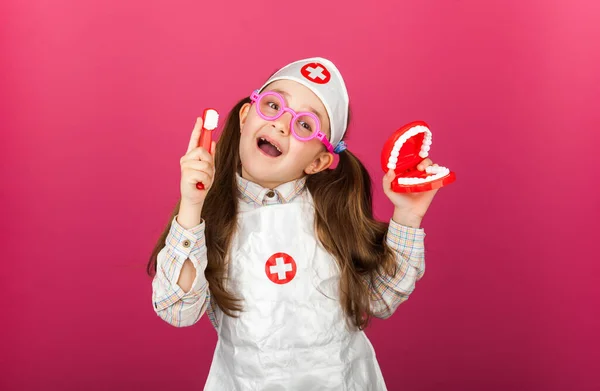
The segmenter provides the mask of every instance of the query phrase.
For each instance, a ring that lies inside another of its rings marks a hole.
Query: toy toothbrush
[[[203,125],[199,139],[199,146],[203,147],[211,154],[212,132],[217,128],[219,116],[218,112],[215,109],[209,108],[204,110],[203,117]],[[201,190],[205,190],[204,184],[199,181],[196,185],[197,189]]]
[[[423,192],[439,188],[455,181],[456,175],[446,167],[438,166],[427,167],[425,171],[418,170],[417,165],[428,156],[432,141],[432,134],[427,124],[422,121],[414,121],[398,129],[385,143],[381,155],[381,167],[386,174],[389,169],[393,169],[396,175],[391,185],[392,191],[402,193]]]

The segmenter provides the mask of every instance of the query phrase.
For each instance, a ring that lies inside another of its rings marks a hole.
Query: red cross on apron
[[[267,261],[265,265],[265,271],[268,278],[273,282],[277,284],[285,284],[293,280],[296,274],[296,263],[292,257],[285,253],[280,252],[272,255]]]

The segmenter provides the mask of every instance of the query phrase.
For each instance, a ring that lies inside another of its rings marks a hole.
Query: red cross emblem
[[[331,76],[330,72],[323,65],[319,63],[309,63],[302,67],[301,73],[304,77],[313,82],[319,84],[326,84],[330,80]]]
[[[296,263],[292,257],[285,253],[274,253],[267,261],[265,265],[265,271],[268,278],[273,282],[277,284],[285,284],[293,280],[296,274]]]

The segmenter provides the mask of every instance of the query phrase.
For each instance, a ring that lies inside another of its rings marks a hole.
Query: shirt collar
[[[306,176],[280,185],[273,189],[265,188],[258,184],[245,179],[238,173],[236,173],[237,187],[241,197],[247,201],[262,205],[289,203],[297,197],[305,188]]]

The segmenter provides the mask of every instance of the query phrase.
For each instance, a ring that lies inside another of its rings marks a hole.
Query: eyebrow
[[[323,123],[323,118],[320,112],[312,107],[311,106],[307,106],[308,109],[317,115],[321,123]],[[273,89],[272,91],[279,93],[282,95],[283,95],[289,100],[290,96],[291,98],[290,94],[285,91],[278,89]]]

